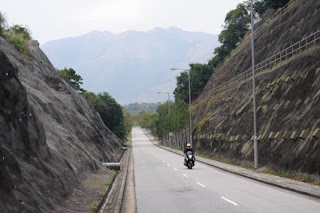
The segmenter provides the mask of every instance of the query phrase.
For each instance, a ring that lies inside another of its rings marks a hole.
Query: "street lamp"
[[[189,84],[188,82],[189,88],[189,132],[190,140],[189,138],[190,142],[192,148],[192,124],[191,109],[191,93],[190,78],[190,69],[173,68],[172,68],[169,70],[176,71],[186,71],[188,74],[188,80]]]
[[[253,10],[253,0],[251,0],[251,9],[250,7],[251,13],[251,37],[252,63],[252,76],[253,94],[252,92],[253,98],[253,106],[254,130],[254,168],[257,169],[258,165],[258,150],[257,137],[256,118],[256,107],[255,82],[255,72],[254,65],[255,67],[254,54],[254,35]]]

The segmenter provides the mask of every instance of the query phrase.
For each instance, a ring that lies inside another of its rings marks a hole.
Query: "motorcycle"
[[[194,154],[190,151],[188,151],[185,156],[185,158],[184,165],[188,167],[188,169],[192,169],[192,168],[195,164],[195,159]]]

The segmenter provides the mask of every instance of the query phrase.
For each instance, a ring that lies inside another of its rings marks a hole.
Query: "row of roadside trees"
[[[216,47],[213,53],[214,55],[206,64],[196,63],[190,64],[191,94],[191,101],[195,100],[200,95],[207,83],[209,79],[218,66],[231,51],[237,47],[249,29],[250,21],[250,1],[245,1],[227,13],[223,27],[223,29],[219,35],[219,40],[222,46]],[[152,132],[152,133],[160,138],[168,136],[168,132],[174,132],[179,130],[188,126],[188,119],[189,111],[188,107],[189,101],[188,76],[188,72],[182,72],[177,78],[177,85],[174,91],[175,98],[175,102],[167,102],[162,104],[158,107],[157,112],[151,113],[143,113],[136,117],[135,121],[139,125],[145,128],[149,128]],[[277,9],[287,4],[291,0],[258,0],[254,4],[255,19],[259,19],[269,9]],[[171,110],[169,115],[169,105]]]

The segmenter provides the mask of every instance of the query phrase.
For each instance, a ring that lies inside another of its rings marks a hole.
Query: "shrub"
[[[19,25],[14,25],[8,29],[6,20],[3,14],[0,11],[0,35],[2,36],[18,50],[21,54],[26,55],[28,50],[28,42],[31,38],[30,30],[26,27]]]
[[[28,48],[28,40],[24,39],[23,35],[19,34],[12,34],[6,33],[7,41],[13,45],[19,52],[23,54],[27,54]]]

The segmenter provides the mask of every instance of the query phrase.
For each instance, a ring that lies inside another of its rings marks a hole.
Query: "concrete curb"
[[[117,199],[117,202],[115,208],[114,213],[120,213],[122,208],[124,194],[127,181],[127,177],[129,166],[129,160],[131,156],[131,149],[130,147],[127,151],[126,156],[126,162],[122,162],[122,163],[126,163],[124,171],[122,178],[120,190],[119,195]]]
[[[228,172],[247,178],[264,183],[270,185],[277,187],[295,192],[301,194],[309,196],[315,198],[320,199],[320,186],[318,190],[314,192],[311,190],[304,190],[298,187],[293,187],[283,184],[278,183],[267,179],[265,178],[260,178],[253,175],[243,173],[243,172],[230,169],[216,165],[213,164],[200,159],[198,156],[197,161],[198,161],[205,164],[219,169]],[[152,143],[153,144],[158,147],[176,154],[182,156],[184,155],[178,151],[172,149],[158,144],[152,140],[147,132],[145,132],[148,137]],[[295,182],[305,185],[307,183],[302,183],[298,181]],[[293,181],[295,180],[288,179],[288,181]],[[312,185],[309,187],[318,187]],[[282,177],[275,176],[274,177],[280,178]],[[249,171],[253,173],[255,172],[253,171]],[[270,175],[268,176],[272,176],[274,175]],[[244,170],[243,168],[240,169]]]
[[[115,181],[118,176],[118,173],[120,172],[116,172],[116,173],[112,180],[111,181],[111,182],[106,192],[100,202],[98,206],[97,207],[95,212],[98,213],[101,209],[101,208],[105,202],[107,198],[108,197],[111,190]]]
[[[123,153],[121,157],[120,164],[122,164],[126,163],[125,168],[124,170],[117,171],[111,183],[99,204],[95,212],[97,213],[99,212],[103,212],[100,210],[103,210],[105,203],[109,197],[110,197],[113,192],[112,193],[114,185],[115,187],[115,182],[117,182],[121,181],[120,186],[120,190],[118,195],[116,204],[114,208],[114,212],[117,213],[119,213],[121,210],[122,203],[124,192],[126,182],[126,178],[128,169],[128,162],[130,158],[131,150],[131,148],[130,148]],[[122,177],[123,179],[121,180],[120,178]]]

